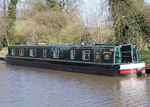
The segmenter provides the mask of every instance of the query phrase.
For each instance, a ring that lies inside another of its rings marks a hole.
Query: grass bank
[[[146,64],[150,64],[150,51],[142,51],[143,60],[144,60]]]
[[[4,47],[0,52],[1,55],[5,55],[8,54],[8,47]]]

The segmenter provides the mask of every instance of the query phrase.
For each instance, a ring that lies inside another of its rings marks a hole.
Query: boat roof
[[[83,44],[85,45],[79,44],[51,44],[39,45],[35,45],[31,44],[27,45],[26,44],[16,45],[11,45],[16,47],[19,46],[17,47],[24,46],[30,46],[28,47],[32,46],[30,47],[37,46],[61,46],[59,47],[64,46],[74,46],[78,47],[83,46],[116,46],[116,44],[108,43],[95,43],[91,44]]]
[[[95,43],[91,44],[83,44],[85,45],[79,44],[52,44],[38,45],[37,44],[35,45],[31,44],[27,45],[26,44],[16,45],[12,45],[12,47],[23,47],[21,46],[30,47],[40,47],[40,46],[44,47],[45,45],[45,47],[49,46],[47,47],[51,46],[64,47],[71,46],[75,47],[79,47],[83,46],[88,47],[99,46],[104,47],[104,46],[108,47],[111,46],[109,47],[121,46],[134,45],[132,44],[121,44],[107,43]],[[10,45],[10,47],[11,47],[11,46]]]

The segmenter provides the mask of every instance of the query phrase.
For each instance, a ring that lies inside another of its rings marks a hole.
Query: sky
[[[150,3],[150,0],[146,0],[144,1]]]
[[[84,2],[81,4],[81,9],[83,12],[83,17],[85,17],[86,12],[90,12],[91,9],[95,10],[93,9],[95,9],[95,5],[98,5],[100,2],[105,1],[107,0],[80,0]],[[19,5],[18,4],[17,8],[19,11],[22,6],[20,5]],[[145,2],[150,3],[150,0],[144,0]],[[0,5],[3,1],[4,0],[0,0]],[[24,0],[18,0],[21,1],[26,1]],[[0,12],[2,10],[0,7]],[[11,0],[7,0],[9,1]]]
[[[87,8],[92,6],[90,5],[92,4],[96,4],[100,2],[101,1],[107,1],[105,0],[83,0],[84,4],[83,6]],[[144,0],[145,2],[150,3],[150,0]]]
[[[87,6],[90,5],[92,3],[96,3],[102,0],[83,0],[86,6],[87,4]],[[146,2],[150,3],[150,0],[143,0]]]

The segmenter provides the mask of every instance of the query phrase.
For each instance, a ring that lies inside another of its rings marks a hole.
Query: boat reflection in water
[[[123,106],[148,106],[148,101],[146,87],[146,78],[130,78],[128,79],[121,79],[120,84],[120,101],[121,99],[120,104]]]

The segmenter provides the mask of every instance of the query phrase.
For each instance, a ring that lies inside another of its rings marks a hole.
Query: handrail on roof
[[[109,42],[107,43],[93,43],[93,45],[113,45],[114,43]]]
[[[134,44],[121,44],[118,46],[125,46],[132,45],[136,45]]]

